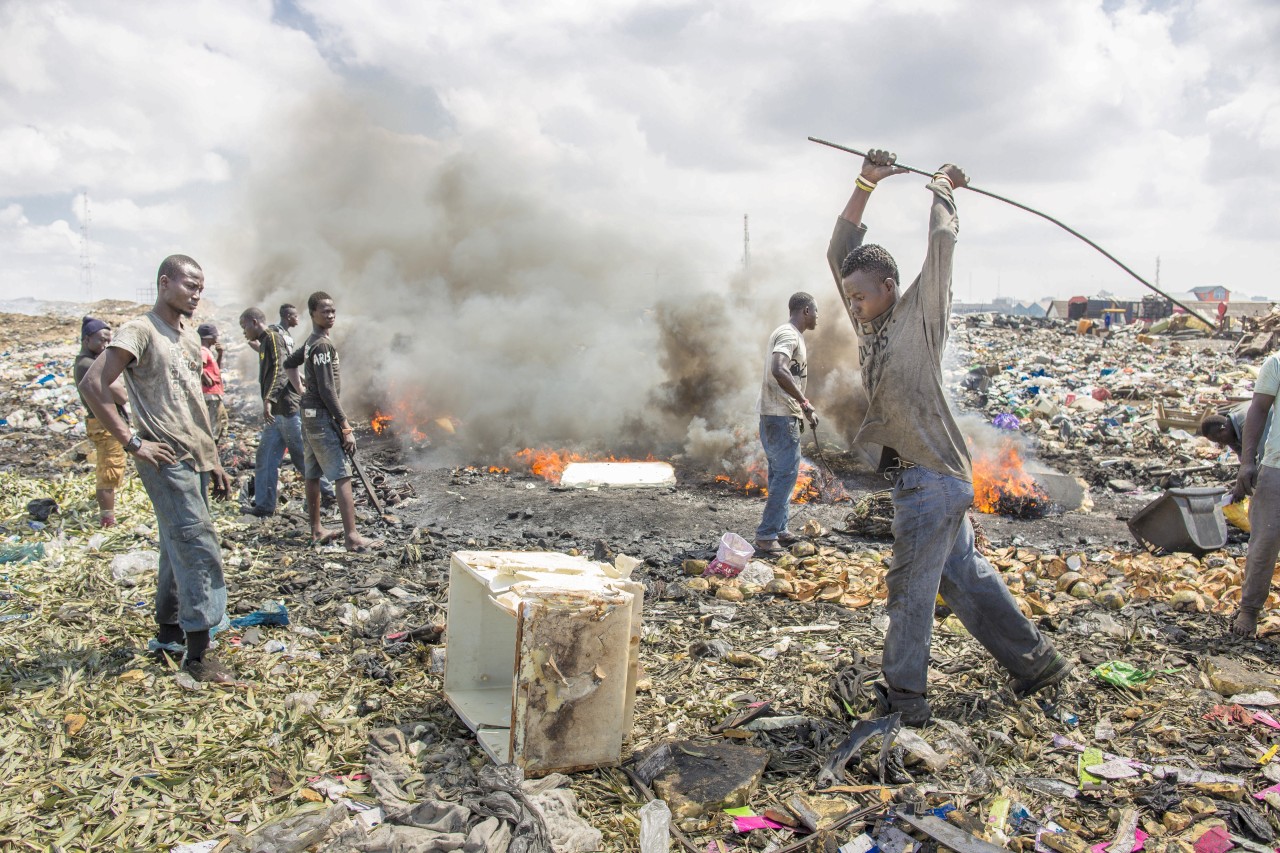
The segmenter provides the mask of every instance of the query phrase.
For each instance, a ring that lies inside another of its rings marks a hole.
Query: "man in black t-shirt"
[[[334,482],[343,528],[344,544],[349,551],[364,552],[382,544],[359,535],[356,529],[349,457],[353,456],[356,448],[353,430],[340,403],[340,366],[338,354],[328,334],[337,319],[333,299],[325,292],[315,292],[308,298],[308,308],[313,324],[313,332],[302,347],[286,360],[285,366],[303,367],[305,389],[301,398],[302,429],[305,448],[305,471],[307,504],[313,543],[333,541],[339,535],[322,527],[320,515],[320,480],[322,476]]]

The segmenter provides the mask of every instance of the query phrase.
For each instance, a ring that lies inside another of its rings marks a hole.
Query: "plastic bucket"
[[[1214,487],[1170,489],[1133,515],[1128,522],[1128,528],[1140,544],[1170,552],[1201,554],[1221,548],[1227,543],[1226,523],[1219,501],[1225,490]]]
[[[746,567],[749,560],[754,553],[754,548],[744,538],[733,532],[727,532],[721,537],[716,559],[722,563],[740,570]]]

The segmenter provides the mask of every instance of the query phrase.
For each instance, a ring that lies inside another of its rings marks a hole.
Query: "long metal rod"
[[[1106,250],[1084,235],[1055,218],[1021,203],[998,194],[969,185],[966,189],[971,192],[990,197],[1040,217],[1056,225],[1089,245],[1114,263],[1143,285],[1204,322],[1212,328],[1214,324],[1196,310],[1167,294],[1149,282]],[[866,153],[846,146],[810,136],[807,140],[848,153],[866,157]],[[898,163],[894,164],[900,168],[927,177],[932,177],[932,173]]]

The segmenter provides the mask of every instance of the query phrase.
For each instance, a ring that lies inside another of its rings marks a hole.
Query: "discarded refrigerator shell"
[[[444,696],[495,761],[517,763],[529,776],[586,769],[620,762],[623,738],[630,730],[638,677],[643,586],[627,579],[620,568],[554,552],[454,552],[451,564]]]

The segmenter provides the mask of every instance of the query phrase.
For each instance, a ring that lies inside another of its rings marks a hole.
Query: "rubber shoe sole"
[[[1043,690],[1060,684],[1069,676],[1074,669],[1074,664],[1061,655],[1055,653],[1054,658],[1037,677],[1027,680],[1016,679],[1011,687],[1018,698],[1025,698]]]
[[[233,683],[237,680],[235,674],[218,660],[212,657],[205,657],[198,660],[187,659],[183,665],[183,669],[191,675],[197,682],[208,683]]]

